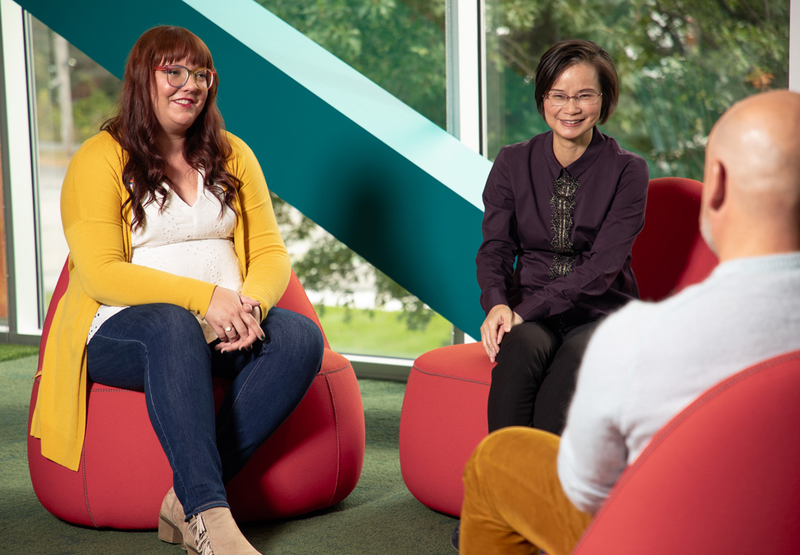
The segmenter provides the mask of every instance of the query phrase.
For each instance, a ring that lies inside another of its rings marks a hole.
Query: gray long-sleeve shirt
[[[558,474],[565,493],[579,509],[595,513],[625,468],[636,459],[656,432],[706,390],[722,380],[762,360],[800,348],[800,253],[731,260],[718,266],[708,279],[661,303],[632,302],[611,316],[596,329],[584,357],[558,454]]]

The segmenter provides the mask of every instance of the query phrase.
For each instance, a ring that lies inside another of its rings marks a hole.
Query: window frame
[[[41,256],[38,220],[37,156],[35,99],[32,95],[33,88],[32,57],[29,16],[13,0],[0,0],[0,137],[3,173],[4,212],[7,252],[9,325],[0,331],[1,340],[11,343],[26,344],[38,344],[44,320],[43,286],[40,272]]]
[[[38,176],[35,91],[33,81],[30,15],[12,0],[0,0],[0,155],[2,159],[2,179],[7,252],[9,317],[7,326],[0,326],[0,342],[34,344],[39,341],[44,321],[44,301],[39,220]],[[475,151],[487,156],[486,93],[485,0],[447,0],[447,71],[448,131]],[[382,374],[394,379],[411,367],[411,360],[351,355],[356,372],[375,377]],[[790,0],[789,86],[791,90],[800,91],[800,0]],[[459,342],[464,334],[454,329],[455,342]]]

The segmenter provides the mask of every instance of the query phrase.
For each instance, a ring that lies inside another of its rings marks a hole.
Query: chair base
[[[487,404],[492,370],[495,364],[490,362],[480,343],[473,343],[439,348],[424,354],[416,360],[409,376],[402,409],[400,428],[400,459],[403,478],[410,492],[422,503],[432,509],[455,516],[460,515],[463,492],[462,475],[463,469],[473,450],[488,433]]]
[[[344,499],[355,488],[362,469],[365,445],[363,408],[357,381],[349,360],[326,348],[322,368],[302,402],[281,427],[259,449],[241,472],[228,485],[228,499],[237,520],[246,521],[289,517],[329,507]],[[86,436],[79,469],[76,473],[43,457],[38,439],[28,436],[29,469],[35,493],[45,508],[56,516],[71,523],[98,528],[133,529],[156,529],[162,499],[172,484],[172,472],[150,423],[143,393],[92,384],[89,392]],[[221,381],[215,384],[215,395],[219,403],[227,386]],[[32,392],[30,417],[37,400],[38,378]]]

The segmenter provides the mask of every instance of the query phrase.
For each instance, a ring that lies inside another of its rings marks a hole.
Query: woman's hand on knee
[[[507,305],[496,305],[490,311],[480,329],[481,333],[481,341],[484,349],[491,362],[495,361],[503,336],[511,330],[511,328],[523,322],[523,319]]]
[[[251,347],[258,340],[263,338],[263,332],[260,326],[260,303],[252,298],[239,294],[233,290],[221,287],[216,287],[204,319],[210,324],[221,341],[215,348],[224,351],[240,350]]]

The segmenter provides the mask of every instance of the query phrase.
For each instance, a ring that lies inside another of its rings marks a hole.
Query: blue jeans
[[[149,304],[126,308],[102,324],[87,347],[88,378],[97,383],[144,392],[150,420],[173,471],[174,490],[188,517],[212,507],[228,507],[224,485],[238,473],[256,450],[284,421],[301,401],[320,369],[323,352],[323,340],[319,327],[304,315],[273,307],[262,324],[266,339],[256,342],[251,350],[221,354],[206,342],[199,323],[189,311],[171,304]],[[212,376],[228,378],[232,383],[215,417]]]

